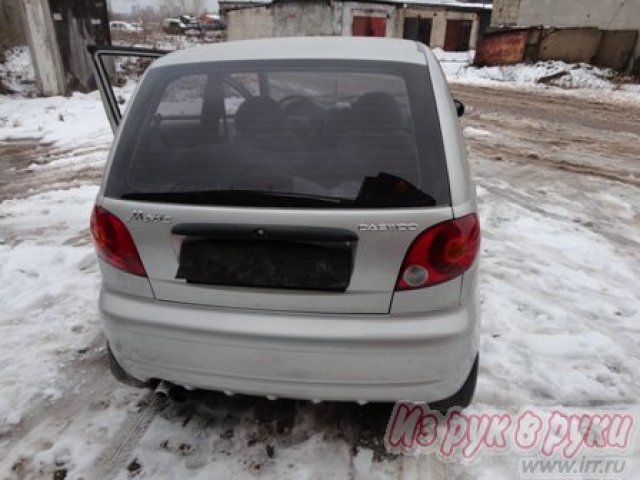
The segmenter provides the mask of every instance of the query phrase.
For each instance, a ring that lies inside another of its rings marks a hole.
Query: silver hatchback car
[[[477,377],[479,319],[477,289],[477,260],[480,238],[476,202],[458,119],[462,105],[454,103],[437,60],[424,45],[404,40],[306,37],[230,42],[170,53],[115,47],[90,49],[108,115],[116,133],[90,224],[103,277],[99,306],[108,342],[112,369],[118,379],[140,386],[159,379],[187,387],[278,397],[348,401],[422,401],[441,409],[470,403]],[[115,55],[160,57],[148,67],[124,115],[120,113],[104,58]]]

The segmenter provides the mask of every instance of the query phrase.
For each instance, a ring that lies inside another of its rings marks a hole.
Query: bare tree
[[[205,12],[205,4],[204,0],[185,0],[189,5],[189,11],[194,15],[199,15]]]
[[[199,15],[205,11],[205,4],[204,0],[162,0],[159,9],[164,16],[173,16],[186,14]]]
[[[158,9],[164,17],[174,16],[179,8],[176,0],[162,0]]]

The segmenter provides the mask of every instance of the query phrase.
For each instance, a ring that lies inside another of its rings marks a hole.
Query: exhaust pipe
[[[169,398],[169,392],[171,388],[171,386],[168,382],[164,381],[160,381],[156,387],[154,393],[155,396],[160,398],[164,400]]]

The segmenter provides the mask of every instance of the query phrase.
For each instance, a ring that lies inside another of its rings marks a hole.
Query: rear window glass
[[[445,158],[435,104],[425,68],[397,63],[363,62],[297,62],[219,63],[150,69],[130,108],[116,149],[105,192],[110,197],[162,202],[216,205],[352,208],[419,207],[450,204]]]

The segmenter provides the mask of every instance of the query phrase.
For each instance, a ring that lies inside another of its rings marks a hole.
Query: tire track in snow
[[[98,184],[102,175],[103,161],[107,158],[108,145],[84,148],[73,150],[56,150],[52,144],[46,144],[36,140],[30,141],[0,142],[0,169],[3,173],[0,183],[0,200],[20,198],[51,190]],[[93,156],[98,159],[97,163],[92,161],[83,166],[83,160]],[[70,166],[69,161],[78,162]]]
[[[530,164],[534,163],[540,166],[582,175],[593,176],[634,186],[640,187],[640,179],[630,175],[628,171],[603,168],[582,164],[574,163],[569,161],[537,156],[533,158],[527,153],[516,147],[510,148],[506,147],[502,147],[499,152],[508,154],[508,159],[516,162]],[[473,148],[479,153],[481,153],[489,159],[496,159],[496,147],[491,145],[476,144]]]
[[[121,435],[117,433],[113,448],[105,450],[102,456],[106,461],[102,462],[98,462],[97,474],[95,478],[102,478],[105,480],[112,480],[126,468],[135,448],[153,421],[156,415],[166,406],[167,398],[163,395],[159,394],[152,390],[141,400],[148,405],[140,413],[133,415],[122,424],[120,428]]]

